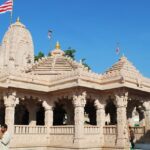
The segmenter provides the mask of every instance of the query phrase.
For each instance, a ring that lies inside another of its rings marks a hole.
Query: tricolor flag
[[[4,4],[0,5],[0,14],[5,13],[9,11],[12,11],[13,9],[13,0],[7,0]]]
[[[116,54],[118,55],[120,52],[120,48],[118,46],[116,49]]]
[[[48,30],[48,38],[51,39],[52,37],[52,30]]]

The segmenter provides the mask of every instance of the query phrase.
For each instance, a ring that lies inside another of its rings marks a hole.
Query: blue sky
[[[99,73],[103,72],[119,59],[119,57],[115,52],[116,46],[118,41],[120,44],[121,53],[124,53],[128,58],[140,71],[145,77],[150,77],[150,17],[150,0],[43,0],[45,1],[37,0],[14,0],[14,4],[13,23],[19,15],[21,21],[30,31],[32,35],[34,43],[35,49],[35,55],[41,50],[46,54],[53,49],[57,40],[59,41],[63,50],[71,47],[77,50],[76,55],[76,59],[79,60],[86,57],[86,62],[91,66],[92,70]],[[1,41],[5,32],[8,28],[10,20],[10,15],[11,14],[8,13],[0,15],[0,41]],[[53,36],[50,42],[47,37],[47,33],[49,29],[53,30]],[[5,0],[0,0],[1,5]]]

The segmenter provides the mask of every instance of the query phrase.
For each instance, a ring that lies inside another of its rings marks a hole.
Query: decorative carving
[[[95,105],[96,109],[104,109],[104,104],[101,103],[103,102],[100,102],[97,98],[94,102],[94,107]]]
[[[45,110],[51,110],[52,109],[52,105],[51,107],[46,101],[43,101],[42,106],[43,106]]]
[[[77,95],[73,95],[73,103],[75,107],[84,107],[86,103],[86,92],[83,92],[82,95],[76,96]]]
[[[143,101],[143,106],[145,109],[150,111],[150,101],[145,101],[144,103]]]
[[[4,103],[6,107],[15,107],[18,103],[19,105],[19,100],[20,99],[16,98],[16,92],[11,92],[13,93],[8,93],[8,96],[5,95],[4,98]]]
[[[123,92],[122,93],[116,94],[115,95],[115,99],[116,97],[115,102],[117,107],[127,107],[128,96],[128,92],[124,92],[126,93]]]

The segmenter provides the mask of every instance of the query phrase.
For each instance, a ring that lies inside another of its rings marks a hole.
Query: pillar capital
[[[94,105],[97,110],[102,109],[104,109],[104,104],[102,104],[97,98],[94,102]]]
[[[42,106],[44,107],[45,111],[48,110],[52,110],[53,107],[51,107],[53,106],[49,104],[45,101],[43,101]]]
[[[86,94],[87,96],[86,92],[84,92],[80,95],[73,95],[73,101],[74,107],[84,107],[86,103]]]
[[[11,94],[10,92],[6,95],[4,95],[4,105],[7,107],[15,107],[18,103],[19,105],[19,98],[16,97],[16,92],[12,92]]]
[[[115,93],[115,103],[118,108],[121,107],[127,107],[128,96],[128,92],[124,92],[120,93],[117,93],[119,94]]]
[[[146,101],[144,102],[143,103],[143,107],[144,107],[146,111],[150,111],[150,101]]]

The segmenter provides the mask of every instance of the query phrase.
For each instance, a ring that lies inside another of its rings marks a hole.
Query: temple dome
[[[59,56],[57,55],[63,56],[64,54],[65,53],[61,50],[59,42],[57,42],[55,48],[51,53],[51,56]]]
[[[26,29],[25,25],[22,24],[18,18],[17,21],[15,23],[11,24],[8,30],[5,34],[2,41],[0,52],[1,59],[0,62],[0,67],[2,68],[6,67],[17,68],[22,68],[26,67],[30,64],[33,64],[34,62],[34,48],[32,38],[30,32]]]
[[[80,68],[84,70],[89,70],[82,65],[82,64],[75,61],[72,58],[65,56],[65,54],[63,50],[62,51],[58,42],[57,42],[54,50],[51,51],[51,56],[45,57],[39,60],[34,64],[27,70],[25,71],[30,72],[34,73],[32,74],[41,75],[57,75],[68,72],[73,71],[79,68]]]
[[[130,78],[136,80],[140,80],[142,79],[142,75],[130,61],[123,55],[119,60],[118,62],[117,62],[104,73],[103,76],[104,79],[118,77],[116,76],[120,76],[124,79],[127,78]]]

